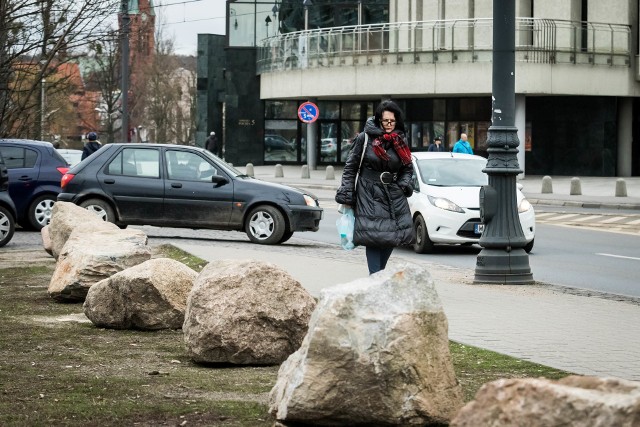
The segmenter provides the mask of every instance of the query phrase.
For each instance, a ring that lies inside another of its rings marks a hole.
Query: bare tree
[[[44,105],[43,94],[52,99],[56,99],[56,94],[69,94],[73,82],[71,77],[60,71],[62,65],[75,59],[87,46],[104,37],[108,21],[112,21],[118,10],[119,1],[87,0],[78,2],[71,0],[0,0],[0,136],[37,137],[42,133],[41,125],[48,112],[42,110]]]
[[[146,107],[146,120],[147,126],[155,130],[155,142],[185,144],[193,144],[195,137],[195,103],[196,85],[195,58],[189,57],[179,57],[174,54],[173,41],[164,37],[161,31],[157,31],[155,39],[155,53],[154,58],[148,71],[145,103]]]
[[[107,143],[113,143],[120,132],[122,122],[119,118],[122,112],[121,107],[121,55],[118,32],[114,30],[108,34],[100,41],[96,41],[90,45],[89,57],[94,61],[86,80],[87,89],[96,91],[100,93],[100,99],[98,103],[99,114],[101,123],[100,133],[105,136],[100,138]]]

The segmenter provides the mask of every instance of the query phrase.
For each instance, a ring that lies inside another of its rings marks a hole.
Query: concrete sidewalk
[[[474,272],[428,262],[429,256],[417,262],[429,270],[434,279],[449,321],[449,335],[452,340],[506,354],[579,374],[617,377],[640,381],[640,301],[540,284],[525,286],[472,285]],[[295,235],[287,244],[267,247],[238,240],[238,234],[217,232],[216,238],[200,241],[172,239],[171,243],[208,261],[219,259],[256,259],[274,263],[285,269],[316,297],[322,288],[342,284],[368,275],[363,247],[347,252],[337,246],[304,240],[304,234]],[[626,178],[628,197],[615,197],[615,178],[585,178],[581,180],[583,196],[569,196],[571,177],[553,177],[553,194],[541,194],[541,177],[528,177],[519,181],[531,203],[569,206],[604,207],[619,209],[640,209],[640,178]],[[275,166],[254,166],[254,176],[267,181],[284,183],[308,189],[316,193],[325,208],[332,206],[335,191],[340,182],[342,168],[333,168],[333,179],[328,179],[326,166],[310,172],[310,178],[302,178],[302,166],[282,166],[283,177],[275,177]],[[403,258],[401,251],[395,251],[389,263],[414,262]],[[245,166],[235,168],[246,173]]]
[[[487,349],[553,367],[584,375],[610,376],[640,381],[640,301],[630,299],[616,300],[584,291],[573,292],[559,287],[540,285],[518,286],[473,285],[473,272],[432,263],[426,258],[418,263],[428,269],[434,279],[449,322],[449,337],[455,341]],[[363,248],[345,251],[335,245],[313,243],[295,236],[284,245],[266,247],[236,240],[237,234],[228,239],[217,239],[198,242],[172,239],[171,243],[190,253],[209,261],[220,259],[255,259],[279,265],[295,278],[312,294],[317,296],[322,288],[339,285],[368,275]],[[395,251],[389,265],[412,261],[403,258],[401,251]]]

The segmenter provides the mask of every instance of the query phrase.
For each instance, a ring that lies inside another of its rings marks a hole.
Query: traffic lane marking
[[[596,255],[611,257],[617,258],[628,259],[633,260],[640,261],[640,258],[638,257],[632,257],[619,255],[603,253],[596,253]]]

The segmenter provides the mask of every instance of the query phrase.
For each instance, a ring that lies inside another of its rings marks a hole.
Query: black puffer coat
[[[359,245],[377,247],[395,247],[413,243],[415,236],[407,197],[412,191],[411,182],[413,175],[413,164],[403,165],[391,142],[385,147],[390,159],[386,161],[379,158],[374,152],[372,146],[373,140],[384,133],[382,129],[376,126],[372,116],[367,122],[363,133],[357,136],[352,149],[346,161],[342,176],[342,181],[335,198],[336,202],[353,206],[355,215],[354,244]],[[365,131],[368,135],[368,141],[355,195],[354,187],[365,139]],[[396,179],[388,185],[383,184],[379,178],[379,174],[386,171],[396,175]],[[401,131],[393,131],[403,136]],[[365,168],[372,172],[364,171]]]

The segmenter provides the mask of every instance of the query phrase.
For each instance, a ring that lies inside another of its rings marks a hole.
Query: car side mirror
[[[226,177],[218,175],[213,175],[211,179],[211,180],[215,185],[216,188],[224,185],[228,183],[229,183],[229,181]]]

